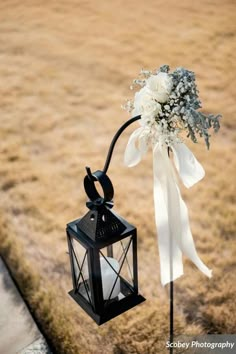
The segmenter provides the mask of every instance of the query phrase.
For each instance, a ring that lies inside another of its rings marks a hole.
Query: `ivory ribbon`
[[[174,168],[171,161],[168,156],[166,144],[164,146],[158,141],[153,148],[154,189],[155,216],[158,238],[160,264],[161,282],[163,286],[179,277],[183,274],[183,269],[182,254],[185,254],[206,276],[211,277],[212,271],[202,262],[197,253],[190,228],[189,222],[188,209],[181,196]],[[202,179],[205,174],[204,170],[191,151],[182,143],[177,143],[170,146],[173,152],[173,158],[175,166],[180,178],[185,186],[189,188]],[[133,132],[130,137],[125,152],[124,159],[125,165],[131,167],[138,164],[147,150],[147,138],[145,138],[145,127],[140,127]]]

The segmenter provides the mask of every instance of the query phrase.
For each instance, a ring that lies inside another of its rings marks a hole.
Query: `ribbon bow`
[[[202,262],[197,253],[190,228],[189,221],[188,210],[186,205],[182,198],[178,185],[176,174],[171,161],[168,156],[166,145],[159,141],[153,145],[154,192],[155,216],[158,238],[160,261],[161,282],[163,286],[179,277],[183,274],[183,269],[182,254],[185,254],[206,276],[211,277],[212,271]],[[199,181],[204,177],[205,173],[204,169],[184,143],[173,143],[169,145],[173,153],[173,158],[175,166],[180,178],[185,186],[189,188]],[[128,167],[132,167],[138,164],[148,149],[148,141],[147,136],[148,132],[144,126],[134,130],[130,137],[125,151],[124,162]]]

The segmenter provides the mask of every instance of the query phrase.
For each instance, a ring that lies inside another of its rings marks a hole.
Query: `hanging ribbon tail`
[[[179,174],[180,178],[185,186],[185,187],[189,188],[199,181],[205,176],[205,172],[202,166],[195,157],[193,153],[189,150],[185,144],[181,143],[176,143],[178,144],[174,144],[171,146],[173,153],[174,163]]]
[[[205,274],[210,277],[211,272],[200,259],[197,254],[189,225],[188,210],[181,196],[177,183],[173,166],[168,156],[166,147],[157,144],[153,150],[154,184],[154,192],[155,214],[158,238],[160,261],[161,282],[163,286],[179,277],[183,274],[183,270],[182,253],[189,257],[198,268]],[[189,187],[198,180],[202,178],[204,175],[197,161],[192,153],[185,146],[177,147],[172,148],[176,155],[175,160],[177,170],[182,173],[181,178]],[[183,153],[189,157],[187,161],[186,167],[181,155]]]
[[[140,127],[133,132],[130,137],[127,144],[124,156],[124,164],[129,167],[132,167],[138,164],[141,160],[143,156],[146,152],[148,147],[146,142],[145,135],[142,135],[145,129],[144,127]]]
[[[182,253],[177,242],[175,235],[181,233],[181,227],[179,217],[179,197],[175,185],[175,180],[172,171],[167,152],[167,149],[157,144],[154,148],[153,153],[154,186],[155,217],[157,230],[160,262],[160,268],[161,282],[163,286],[181,276],[183,272]]]
[[[183,253],[184,254],[195,264],[200,271],[210,278],[211,278],[212,274],[212,270],[211,270],[202,262],[197,253],[193,239],[190,227],[189,221],[188,210],[186,205],[181,196],[178,186],[177,187],[179,196],[180,204],[180,213],[182,228],[182,232],[180,242],[180,246]]]

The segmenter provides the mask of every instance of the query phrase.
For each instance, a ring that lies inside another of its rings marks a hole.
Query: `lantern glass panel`
[[[134,287],[133,272],[133,240],[132,236],[130,236],[100,250],[100,261],[102,284],[103,295],[103,299],[107,302],[112,301],[118,301],[131,294],[134,292],[133,285]]]
[[[91,304],[91,290],[89,278],[88,263],[88,250],[84,248],[81,244],[74,239],[72,237],[71,241],[72,253],[72,259],[75,278],[76,290],[83,298]]]
[[[132,283],[134,282],[133,277],[133,246],[131,236],[120,241],[115,243],[113,246],[113,252],[115,259],[118,259],[121,266],[121,264],[124,259],[123,265],[121,268],[120,274],[123,279],[125,279],[131,286],[135,285]]]

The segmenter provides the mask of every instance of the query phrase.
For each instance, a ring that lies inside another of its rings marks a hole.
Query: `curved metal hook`
[[[106,173],[109,167],[113,151],[116,143],[119,137],[126,128],[134,122],[140,119],[141,119],[141,114],[130,119],[123,124],[119,129],[113,138],[109,148],[107,156],[103,170],[104,173]]]

